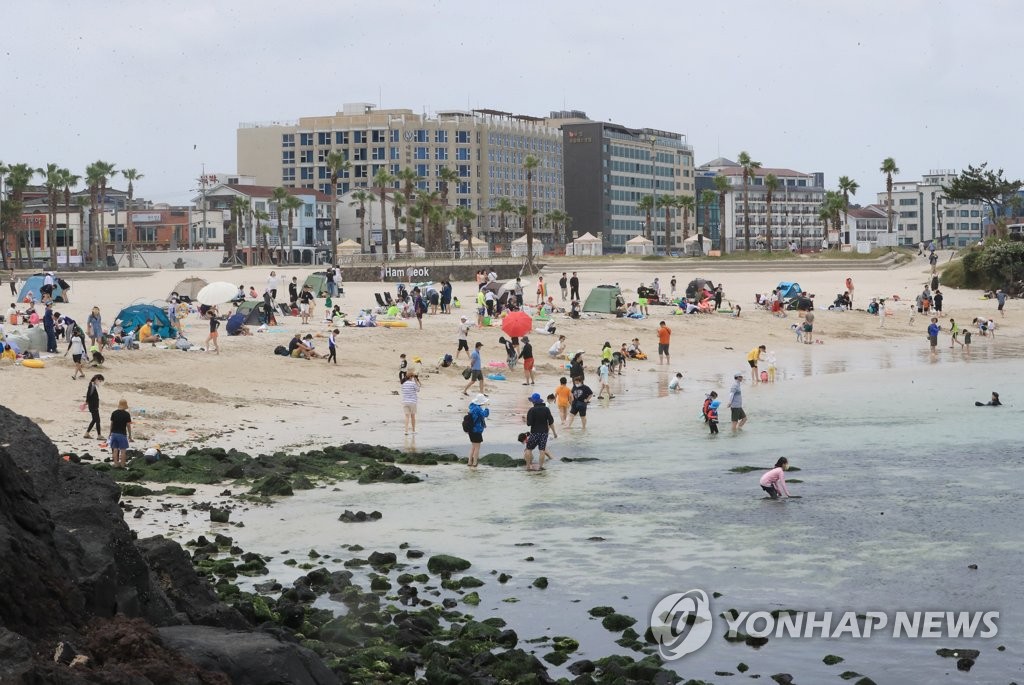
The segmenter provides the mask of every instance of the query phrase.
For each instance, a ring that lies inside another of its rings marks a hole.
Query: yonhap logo
[[[663,598],[652,610],[650,624],[652,633],[659,646],[659,654],[664,661],[676,660],[701,648],[708,640],[712,632],[713,622],[708,596],[703,590],[694,589],[683,593],[674,593]]]

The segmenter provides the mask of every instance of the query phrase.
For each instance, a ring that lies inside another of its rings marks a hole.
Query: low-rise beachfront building
[[[945,195],[943,186],[948,185],[956,175],[956,170],[930,170],[920,181],[894,180],[892,197],[893,207],[893,227],[899,245],[912,246],[933,241],[938,245],[949,247],[964,247],[975,243],[985,235],[985,219],[986,207],[976,200],[961,202],[950,201]],[[888,211],[888,194],[884,190],[877,193],[878,205]]]

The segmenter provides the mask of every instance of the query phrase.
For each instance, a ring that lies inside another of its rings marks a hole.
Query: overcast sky
[[[234,172],[237,123],[334,113],[345,102],[367,101],[416,111],[483,107],[541,116],[564,107],[633,127],[649,126],[686,134],[699,163],[745,150],[765,165],[824,172],[830,188],[845,173],[861,184],[855,201],[869,203],[885,185],[878,168],[883,157],[894,156],[904,178],[988,160],[1014,178],[1023,176],[1020,134],[1024,100],[1019,40],[1024,4],[1013,0],[858,0],[590,2],[520,0],[505,2],[307,0],[302,2],[178,0],[3,3],[0,39],[0,161],[41,166],[53,161],[80,173],[97,158],[144,173],[136,195],[157,201],[186,202],[204,162],[208,171]]]

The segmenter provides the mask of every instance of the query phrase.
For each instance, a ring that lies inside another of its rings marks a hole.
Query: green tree
[[[750,223],[749,200],[749,188],[750,184],[757,174],[757,170],[761,167],[761,163],[753,160],[747,151],[741,151],[737,160],[742,169],[744,210],[744,221],[745,227],[744,232],[745,250],[750,252]]]
[[[449,204],[450,185],[458,182],[459,178],[457,173],[449,167],[445,166],[438,171],[438,179],[440,191],[440,200],[443,210],[443,218],[447,221],[447,216]],[[442,226],[438,225],[431,231],[432,237],[428,250],[434,252],[441,251],[442,247],[444,230]]]
[[[332,264],[337,261],[338,232],[338,223],[339,219],[338,208],[338,179],[348,172],[352,164],[347,160],[345,152],[339,151],[331,151],[326,158],[326,164],[331,173],[331,192],[334,199],[331,205],[331,223],[330,232],[331,254],[330,259]]]
[[[844,208],[843,196],[837,191],[829,190],[824,193],[823,202],[819,211],[819,217],[824,223],[824,227],[827,234],[828,228],[828,224],[831,223],[834,231],[839,233],[841,225],[841,219]]]
[[[683,238],[684,242],[688,238],[690,213],[695,212],[696,206],[696,198],[691,195],[681,195],[676,198],[675,203],[676,208],[682,210],[683,218]]]
[[[893,157],[883,159],[880,170],[886,177],[887,205],[887,215],[888,233],[893,233],[893,219],[894,215],[892,198],[893,180],[893,175],[901,173]]]
[[[1016,195],[1023,183],[1019,180],[1009,180],[1005,178],[1003,168],[997,171],[989,170],[986,162],[976,167],[969,165],[966,170],[955,176],[947,186],[943,186],[943,191],[948,199],[960,202],[969,201],[977,201],[986,205],[989,209],[993,223],[996,227],[997,235],[1004,236],[1006,232],[1006,218],[1003,214],[1003,208],[1014,202]]]
[[[465,231],[469,255],[473,255],[473,238],[472,221],[476,218],[476,214],[468,207],[460,205],[452,208],[451,215],[455,222],[457,236],[461,237]]]
[[[90,204],[89,227],[89,253],[95,266],[100,266],[100,234],[102,230],[102,217],[98,210],[100,182],[102,172],[97,162],[87,166],[85,176],[89,194]]]
[[[644,195],[637,203],[637,207],[645,213],[645,228],[644,237],[648,240],[652,240],[651,235],[652,212],[654,208],[655,202],[653,196],[649,195]]]
[[[243,196],[236,196],[233,200],[230,208],[233,216],[233,221],[236,237],[235,236],[236,253],[233,257],[233,261],[237,260],[237,246],[243,234],[244,223],[250,216],[250,202],[248,198]],[[249,232],[245,231],[246,243],[250,243],[249,236]]]
[[[133,225],[131,212],[133,207],[134,191],[134,182],[141,179],[145,176],[133,168],[121,170],[121,174],[128,182],[128,192],[126,213],[127,217],[126,223],[128,238],[128,251],[129,267],[134,267],[134,255],[135,233]]]
[[[93,163],[98,177],[98,195],[101,206],[100,211],[105,213],[106,203],[106,191],[108,186],[108,182],[115,176],[117,172],[114,164],[99,160]],[[101,219],[97,237],[99,241],[98,246],[102,263],[106,261],[106,241],[107,237],[103,230],[101,213]]]
[[[381,222],[382,242],[383,258],[387,261],[389,250],[389,240],[386,216],[387,218],[386,198],[388,186],[394,183],[396,179],[382,166],[374,176],[373,181],[379,192],[381,207]]]
[[[9,192],[9,198],[3,203],[4,221],[4,242],[3,251],[6,256],[6,239],[8,234],[13,233],[16,245],[15,257],[19,268],[23,267],[22,238],[22,221],[21,217],[24,206],[24,192],[36,173],[35,169],[24,163],[20,163],[6,167],[7,184]]]
[[[527,155],[524,161],[523,165],[526,172],[527,189],[527,199],[526,204],[527,210],[525,219],[526,223],[525,229],[527,238],[527,262],[532,268],[533,264],[533,214],[534,210],[533,191],[533,185],[534,173],[540,164],[540,160],[534,155]]]
[[[838,191],[843,195],[843,204],[844,224],[848,226],[849,222],[849,197],[856,194],[856,192],[859,188],[859,184],[855,181],[847,176],[841,176],[838,180]],[[850,244],[851,240],[847,240],[847,244]]]
[[[515,212],[515,205],[506,197],[501,197],[496,202],[494,208],[499,214],[499,233],[502,246],[507,246],[509,242],[507,230],[507,214],[511,212]]]
[[[732,189],[727,177],[719,175],[714,178],[715,189],[718,195],[719,207],[719,243],[720,241],[719,249],[723,255],[725,252],[725,217],[726,199],[727,195]]]
[[[670,254],[671,246],[671,212],[677,206],[676,202],[677,198],[671,195],[666,194],[657,197],[657,207],[663,210],[665,217],[664,240],[664,248],[666,256]]]
[[[60,182],[63,194],[63,200],[65,212],[65,250],[68,264],[70,264],[70,253],[72,237],[74,235],[70,225],[71,201],[71,192],[81,181],[81,176],[72,173],[69,169],[65,168],[61,170]],[[79,221],[80,230],[84,225],[84,221]]]
[[[58,164],[50,163],[45,167],[36,170],[43,178],[46,191],[48,212],[47,220],[46,241],[48,245],[50,255],[49,259],[51,268],[57,269],[56,234],[56,220],[58,199],[60,193],[61,169]]]
[[[766,229],[767,249],[770,254],[773,248],[772,221],[772,206],[775,192],[779,186],[778,178],[774,174],[768,173],[764,179],[767,222]]]
[[[352,193],[349,205],[357,207],[357,211],[360,222],[360,233],[363,252],[367,251],[367,238],[365,228],[365,221],[367,208],[366,205],[374,200],[374,196],[365,190],[358,190]]]
[[[276,219],[277,255],[277,263],[279,266],[284,264],[284,255],[283,253],[284,241],[283,215],[286,210],[284,204],[286,200],[290,195],[288,189],[280,185],[272,191],[271,202],[275,207]],[[204,236],[205,234],[205,225],[204,227]]]
[[[413,197],[416,184],[423,179],[418,175],[414,169],[407,167],[401,170],[397,175],[397,179],[402,185],[402,191],[404,199],[404,203],[408,209],[407,211],[411,210],[413,206]],[[406,238],[406,251],[411,253],[412,232],[407,223]]]
[[[551,225],[555,236],[559,235],[563,246],[569,242],[569,229],[571,218],[568,214],[561,210],[556,209],[546,213],[546,219]]]
[[[257,253],[257,259],[258,263],[263,264],[270,260],[270,254],[268,242],[268,237],[271,231],[265,224],[270,221],[270,216],[266,211],[255,209],[252,212],[252,218],[255,226],[254,232],[260,235],[257,239],[259,246]]]
[[[396,192],[392,196],[392,212],[394,221],[395,251],[396,256],[401,254],[401,236],[399,230],[399,224],[406,224],[405,236],[407,241],[407,253],[411,254],[411,247],[409,239],[409,232],[408,225],[404,219],[403,214],[403,209],[406,204],[406,199],[404,194]]]

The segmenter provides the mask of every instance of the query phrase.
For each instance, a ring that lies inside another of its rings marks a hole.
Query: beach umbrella
[[[230,302],[237,294],[238,289],[236,285],[226,282],[213,282],[203,287],[197,294],[196,299],[200,304],[212,306]]]
[[[518,311],[510,313],[503,318],[501,329],[507,334],[514,337],[520,337],[530,332],[532,328],[532,318],[524,312]]]

